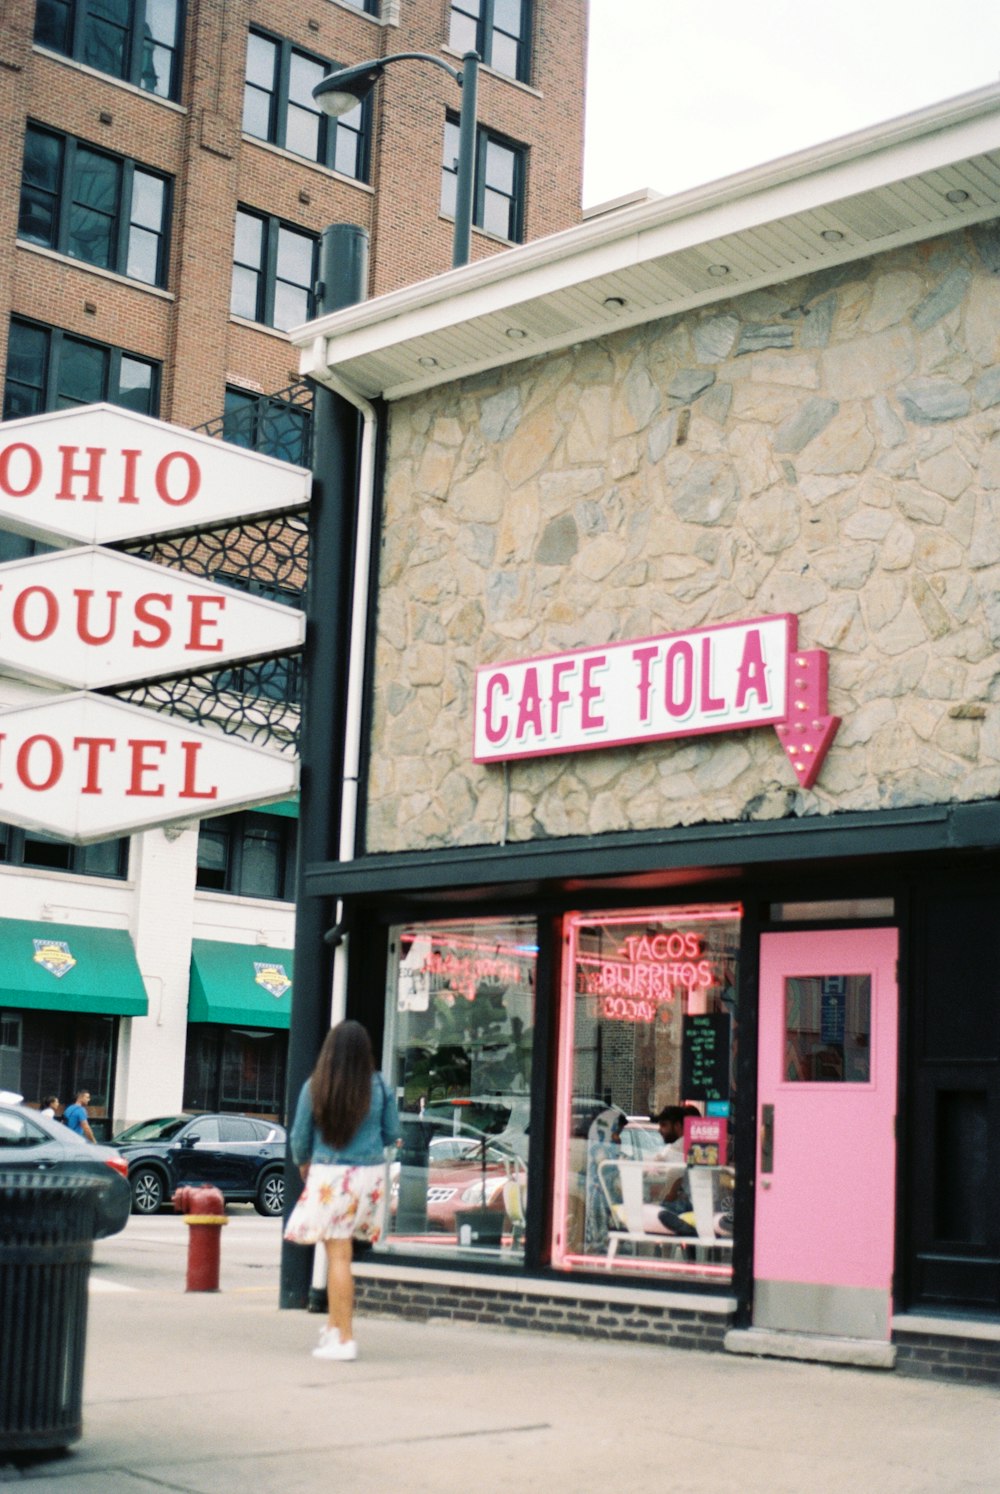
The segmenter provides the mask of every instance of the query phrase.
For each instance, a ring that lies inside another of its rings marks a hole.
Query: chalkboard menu
[[[684,1016],[682,1032],[682,1095],[685,1100],[730,1100],[730,1017],[727,1012]]]

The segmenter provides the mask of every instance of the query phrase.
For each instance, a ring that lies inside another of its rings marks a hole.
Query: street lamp
[[[313,97],[324,112],[335,119],[348,112],[368,95],[389,64],[402,60],[426,61],[446,70],[462,89],[453,252],[453,267],[469,263],[474,200],[477,93],[480,58],[474,50],[463,55],[461,72],[436,55],[418,52],[402,52],[340,70],[325,76],[313,90]]]

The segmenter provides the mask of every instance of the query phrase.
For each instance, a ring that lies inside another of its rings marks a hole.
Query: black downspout
[[[333,900],[326,896],[306,896],[304,871],[313,864],[338,860],[346,689],[360,422],[354,406],[319,383],[315,386],[313,411],[313,487],[311,504],[300,750],[300,795],[293,993],[287,1064],[286,1117],[290,1124],[299,1095],[330,1024],[333,950],[323,937],[334,923]],[[367,283],[368,236],[364,228],[351,224],[334,224],[323,231],[315,302],[317,317],[363,300]],[[280,1308],[305,1308],[308,1304],[314,1249],[282,1243]],[[301,1193],[301,1181],[289,1150],[285,1170],[285,1217]]]

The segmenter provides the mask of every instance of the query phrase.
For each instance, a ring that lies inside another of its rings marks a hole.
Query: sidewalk
[[[334,1490],[352,1494],[499,1494],[632,1494],[636,1491],[726,1494],[844,1494],[876,1485],[881,1494],[953,1494],[997,1490],[1000,1461],[1000,1396],[993,1390],[926,1383],[885,1374],[450,1325],[419,1325],[384,1319],[357,1320],[361,1358],[352,1365],[314,1361],[309,1353],[321,1322],[316,1315],[278,1310],[270,1286],[214,1294],[106,1289],[91,1293],[83,1439],[62,1459],[18,1469],[0,1464],[0,1480],[35,1494],[149,1494],[164,1489],[192,1494],[289,1494]]]

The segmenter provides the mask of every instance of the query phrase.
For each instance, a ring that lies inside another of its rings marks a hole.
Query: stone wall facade
[[[416,396],[392,406],[382,542],[366,850],[377,852],[981,800],[1000,792],[1000,225],[993,223],[709,306]],[[844,719],[813,790],[801,790],[773,732],[745,731],[486,766],[472,762],[474,672],[478,665],[784,612],[799,618],[799,647],[828,650],[830,711]]]

